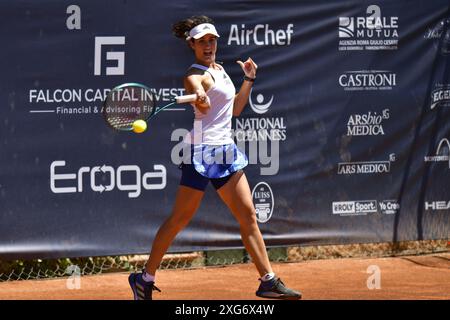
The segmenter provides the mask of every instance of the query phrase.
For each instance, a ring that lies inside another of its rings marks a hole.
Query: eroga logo
[[[358,71],[347,71],[339,76],[338,81],[340,86],[344,88],[345,91],[360,91],[383,90],[391,90],[397,85],[396,78],[396,74],[390,71],[380,70],[360,70]]]
[[[263,223],[269,221],[272,215],[274,206],[274,198],[272,190],[269,185],[265,182],[259,182],[253,189],[252,196],[258,222]]]
[[[439,142],[439,143],[434,156],[425,156],[424,161],[427,162],[448,162],[449,170],[450,168],[450,143],[448,139],[444,138]]]
[[[394,16],[388,17],[382,16],[380,7],[376,5],[369,5],[366,11],[367,16],[349,17],[339,17],[339,51],[362,50],[396,50],[398,47],[398,17]]]
[[[251,92],[249,98],[249,103],[253,111],[258,114],[262,114],[266,113],[269,109],[273,101],[274,97],[274,95],[270,96],[272,97],[266,101],[264,95],[260,93],[256,96],[256,103],[252,97],[253,92],[253,88],[252,87]]]
[[[52,192],[57,194],[66,193],[76,193],[83,192],[84,182],[88,181],[92,191],[101,193],[111,191],[117,187],[118,190],[128,192],[128,198],[137,198],[141,193],[142,189],[149,190],[160,190],[165,188],[167,179],[167,174],[165,166],[160,164],[155,164],[153,167],[154,171],[142,173],[141,168],[136,165],[123,165],[116,168],[106,165],[90,167],[84,166],[73,172],[67,172],[66,165],[66,161],[62,160],[52,161],[50,168],[50,188]]]
[[[430,108],[431,110],[438,106],[442,107],[446,107],[450,106],[450,85],[438,84],[436,84],[435,89],[431,94],[431,104]]]
[[[125,36],[110,36],[106,37],[95,37],[95,43],[94,66],[94,75],[101,75],[102,65],[102,48],[105,46],[118,46],[125,45]],[[106,60],[113,61],[117,61],[117,65],[114,67],[106,66],[106,75],[125,75],[125,51],[106,51]]]

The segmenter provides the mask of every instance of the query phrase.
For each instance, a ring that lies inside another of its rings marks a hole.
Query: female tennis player
[[[239,151],[231,136],[231,124],[233,116],[238,116],[247,104],[251,89],[256,76],[257,64],[249,57],[245,62],[237,61],[244,73],[243,83],[237,95],[234,85],[222,66],[216,63],[217,40],[219,35],[211,19],[205,16],[195,16],[174,24],[173,29],[174,35],[185,40],[193,51],[196,62],[190,66],[184,78],[184,85],[187,93],[196,93],[197,99],[193,104],[195,115],[194,128],[184,140],[191,147],[181,166],[182,174],[172,213],[159,229],[154,240],[151,252],[144,271],[129,275],[129,282],[136,300],[145,300],[152,299],[152,290],[159,290],[155,285],[155,274],[165,253],[176,236],[189,222],[198,208],[208,183],[211,182],[222,200],[223,200],[239,223],[242,240],[259,273],[261,282],[256,292],[258,297],[285,299],[301,299],[301,294],[286,287],[273,271],[267,253],[265,244],[258,226],[250,189],[246,176],[242,170],[248,163],[247,157]],[[212,159],[224,161],[206,161]]]

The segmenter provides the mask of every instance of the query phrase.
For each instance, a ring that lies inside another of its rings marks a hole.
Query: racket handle
[[[175,97],[176,103],[179,104],[194,102],[197,100],[197,95],[195,94],[189,94],[191,95],[187,95],[179,96]]]

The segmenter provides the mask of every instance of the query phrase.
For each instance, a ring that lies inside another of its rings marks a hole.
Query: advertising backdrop
[[[250,164],[246,169],[261,230],[268,246],[362,243],[448,238],[450,221],[450,120],[450,13],[448,0],[380,1],[162,1],[128,0],[27,1],[0,1],[1,70],[0,75],[0,258],[47,258],[148,253],[158,228],[171,211],[181,173],[175,156],[185,133],[192,128],[193,113],[191,105],[178,105],[157,115],[144,134],[115,132],[106,126],[101,114],[102,102],[109,89],[126,82],[143,83],[153,89],[160,104],[184,92],[183,76],[195,57],[185,42],[172,36],[171,27],[174,22],[194,15],[204,14],[213,18],[220,35],[217,56],[239,90],[244,75],[236,61],[252,57],[259,67],[248,105],[241,116],[233,119],[233,138],[249,157]],[[169,251],[176,252],[242,247],[238,224],[210,185],[198,212],[187,228],[178,235]]]

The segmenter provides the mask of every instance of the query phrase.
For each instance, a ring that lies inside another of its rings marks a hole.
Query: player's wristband
[[[243,76],[245,77],[243,79],[250,82],[254,82],[255,80],[255,78],[251,78],[247,76]]]

